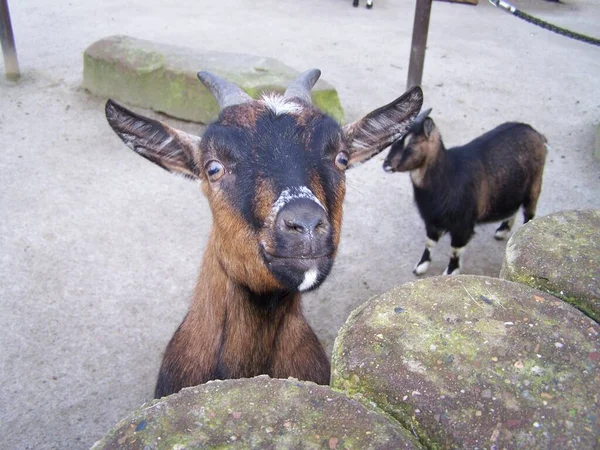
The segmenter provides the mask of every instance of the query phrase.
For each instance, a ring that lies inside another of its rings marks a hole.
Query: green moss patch
[[[245,54],[235,54],[201,51],[191,48],[171,46],[124,36],[113,36],[99,40],[88,47],[84,52],[83,87],[96,95],[107,97],[133,105],[153,109],[181,119],[208,124],[217,118],[219,110],[215,100],[197,78],[197,72],[203,70],[208,71],[234,82],[253,97],[257,97],[264,92],[283,92],[289,83],[300,73],[275,59]],[[319,80],[312,91],[315,105],[342,123],[344,115],[336,90],[325,81]]]

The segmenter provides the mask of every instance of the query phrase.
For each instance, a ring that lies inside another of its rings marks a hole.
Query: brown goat
[[[167,346],[156,385],[155,396],[161,397],[212,379],[251,377],[262,374],[283,378],[292,377],[327,385],[330,375],[330,367],[324,350],[302,314],[299,292],[314,289],[323,282],[331,269],[341,234],[342,204],[345,193],[345,170],[369,159],[399,138],[408,130],[422,103],[422,90],[416,87],[391,103],[344,127],[311,105],[310,90],[321,74],[316,69],[304,73],[291,83],[284,95],[266,95],[254,101],[238,87],[214,75],[202,71],[198,77],[216,98],[221,108],[219,118],[208,126],[201,139],[127,110],[110,100],[106,104],[106,114],[110,125],[126,144],[139,154],[166,169],[200,181],[213,215],[213,223],[190,310]]]
[[[514,224],[515,216],[519,208],[523,205],[524,223],[534,218],[541,189],[543,172],[547,150],[545,137],[528,125],[521,123],[505,123],[484,134],[465,145],[446,150],[439,131],[432,119],[428,116],[430,109],[420,114],[405,137],[393,144],[384,162],[384,170],[391,172],[410,172],[415,201],[426,227],[427,239],[426,247],[414,270],[415,275],[425,274],[431,262],[431,251],[441,236],[447,232],[451,235],[452,254],[445,275],[460,273],[460,257],[473,234],[476,224],[503,220],[495,234],[496,239],[504,239]]]

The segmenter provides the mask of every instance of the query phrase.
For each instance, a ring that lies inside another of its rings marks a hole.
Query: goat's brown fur
[[[342,204],[345,192],[344,168],[366,161],[408,130],[422,103],[422,91],[416,88],[357,123],[343,128],[308,103],[296,83],[291,91],[300,96],[289,99],[283,97],[251,101],[238,91],[233,91],[212,76],[204,74],[206,84],[214,87],[225,105],[231,99],[243,101],[226,107],[216,122],[208,127],[202,140],[131,112],[109,101],[106,108],[107,117],[114,130],[135,151],[164,168],[200,181],[212,213],[213,223],[190,309],[166,348],[154,395],[160,397],[215,378],[236,378],[267,374],[274,377],[293,377],[325,384],[329,381],[329,363],[323,348],[302,314],[299,292],[317,287],[329,273],[341,234]],[[352,130],[352,135],[344,138],[345,130]]]

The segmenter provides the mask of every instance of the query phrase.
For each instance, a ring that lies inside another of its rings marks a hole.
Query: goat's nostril
[[[306,233],[307,230],[305,225],[296,221],[292,220],[284,219],[284,224],[287,230],[296,232],[301,233]]]

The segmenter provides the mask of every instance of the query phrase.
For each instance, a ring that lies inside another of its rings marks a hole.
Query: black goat
[[[409,172],[413,186],[415,202],[426,227],[427,239],[426,247],[414,270],[415,275],[425,274],[431,262],[431,251],[443,233],[449,232],[451,236],[452,256],[444,274],[457,274],[460,270],[460,256],[474,233],[475,224],[503,220],[495,234],[496,239],[501,240],[507,236],[513,225],[518,208],[523,205],[524,223],[534,217],[541,189],[543,171],[547,149],[546,138],[527,124],[509,122],[501,125],[464,145],[446,150],[438,130],[432,119],[428,117],[430,109],[420,114],[407,135],[393,144],[385,160],[383,167],[386,172]]]

